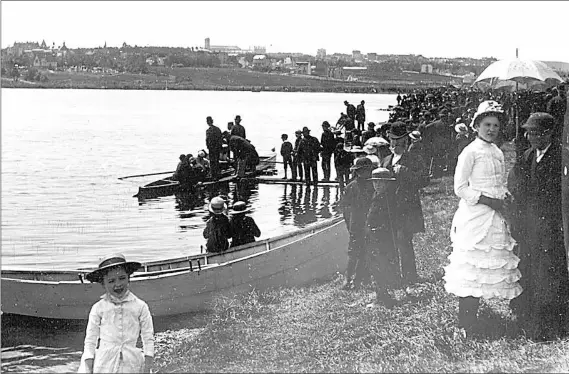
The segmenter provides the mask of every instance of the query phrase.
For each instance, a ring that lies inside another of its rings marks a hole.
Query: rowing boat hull
[[[145,265],[146,271],[153,266],[152,272],[136,274],[131,279],[131,291],[147,303],[154,317],[160,317],[210,309],[216,298],[222,295],[229,297],[256,289],[260,291],[275,287],[305,285],[317,279],[329,278],[336,273],[344,271],[347,261],[348,232],[341,217],[328,220],[288,234],[246,245],[227,253],[202,256],[209,264],[202,263],[201,271],[194,265],[191,270],[186,266],[163,272],[153,270],[168,268],[171,264],[167,261]],[[47,318],[66,319],[87,319],[90,308],[99,298],[103,291],[101,285],[74,280],[46,280],[18,279],[18,271],[2,273],[2,312],[7,313]],[[55,279],[61,275],[44,273],[40,278]],[[27,273],[20,276],[27,279],[31,272]]]

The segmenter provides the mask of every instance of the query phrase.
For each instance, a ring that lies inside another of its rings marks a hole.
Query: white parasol
[[[564,81],[561,77],[544,63],[540,61],[526,60],[515,58],[496,61],[486,68],[475,81],[474,84],[481,82],[489,83],[494,88],[499,88],[500,86],[509,85],[515,86],[515,83],[526,85],[528,87],[538,84],[547,83],[553,84]]]

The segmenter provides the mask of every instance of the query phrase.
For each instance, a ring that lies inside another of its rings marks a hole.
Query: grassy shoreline
[[[480,328],[475,339],[464,339],[457,329],[457,299],[445,292],[441,278],[446,259],[451,250],[448,235],[451,220],[458,203],[452,189],[452,177],[448,176],[434,182],[426,188],[422,198],[427,231],[417,236],[415,241],[419,275],[427,280],[407,290],[396,290],[398,304],[393,310],[366,306],[375,297],[372,288],[351,293],[339,290],[342,279],[340,273],[330,281],[299,288],[278,289],[260,294],[255,292],[232,299],[219,298],[207,322],[201,329],[192,329],[191,324],[157,334],[156,369],[160,372],[440,372],[569,372],[569,339],[546,343],[536,343],[526,339],[513,320],[506,301],[483,301],[480,311]],[[513,146],[507,143],[504,148],[509,170],[514,160]]]
[[[444,85],[445,77],[433,75],[412,75],[408,74],[386,75],[369,80],[350,81],[312,76],[266,73],[241,69],[225,68],[185,68],[165,69],[153,68],[149,74],[117,73],[69,72],[65,71],[41,71],[48,79],[43,82],[31,82],[20,79],[2,78],[2,88],[82,89],[111,89],[134,90],[198,90],[296,92],[392,93],[409,91],[415,88],[421,88]]]

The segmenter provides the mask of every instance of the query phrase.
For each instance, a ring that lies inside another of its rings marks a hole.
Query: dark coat
[[[334,135],[331,131],[324,131],[322,134],[321,138],[322,154],[325,155],[330,155],[334,152],[337,142]]]
[[[366,116],[365,112],[365,108],[363,104],[359,104],[356,109],[356,120],[361,121],[365,121]]]
[[[222,151],[223,138],[221,130],[215,125],[210,125],[206,131],[206,145],[211,155],[215,151],[217,155]]]
[[[348,104],[347,107],[347,113],[346,111],[347,116],[351,118],[353,120],[355,120],[356,114],[356,107],[352,104]]]
[[[287,140],[282,143],[280,153],[283,158],[284,159],[288,159],[292,158],[293,148],[292,144]]]
[[[253,242],[255,242],[255,237],[259,237],[261,234],[261,232],[253,218],[245,215],[246,214],[234,214],[230,219],[230,223],[231,231],[233,234],[232,238],[231,247],[235,247],[241,245]]]
[[[319,160],[319,154],[321,150],[321,147],[318,139],[310,135],[306,136],[308,137],[303,137],[299,144],[298,153],[302,161],[305,162],[315,161]]]
[[[533,149],[527,150],[514,166],[508,178],[508,187],[514,197],[513,230],[514,238],[518,241],[520,262],[518,268],[522,274],[520,284],[524,290],[522,294],[512,302],[513,309],[531,326],[536,329],[534,337],[555,335],[566,321],[562,316],[566,316],[568,312],[569,292],[569,276],[567,268],[567,257],[564,245],[562,227],[561,184],[561,145],[554,141],[539,163],[535,162],[537,152]]]
[[[231,135],[229,142],[229,146],[231,150],[234,154],[237,159],[249,160],[252,164],[255,159],[258,165],[259,158],[258,154],[254,146],[247,140],[239,136]]]
[[[212,253],[217,252],[223,252],[229,248],[229,244],[228,239],[232,237],[232,232],[230,227],[229,220],[224,214],[217,214],[212,216],[207,222],[203,232],[204,239],[207,239],[206,247],[207,251]]]
[[[232,128],[230,134],[231,135],[235,135],[243,138],[246,139],[246,132],[245,128],[241,125],[239,124],[235,124]]]
[[[348,184],[339,205],[343,212],[347,227],[351,235],[363,239],[366,233],[365,227],[368,213],[370,208],[374,193],[373,183],[368,180],[355,179]]]
[[[405,152],[397,163],[405,167],[400,173],[396,174],[397,184],[395,195],[395,201],[397,208],[397,214],[400,218],[401,226],[409,233],[423,232],[425,229],[419,190],[425,186],[428,182],[427,172],[423,159],[417,154]],[[381,160],[380,166],[393,171],[392,160],[394,155],[391,154]]]

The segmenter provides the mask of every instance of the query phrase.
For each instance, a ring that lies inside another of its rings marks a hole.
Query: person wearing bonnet
[[[233,236],[232,233],[228,217],[224,213],[227,209],[227,205],[224,199],[218,195],[216,197],[212,198],[209,204],[208,209],[211,214],[211,216],[206,223],[206,226],[203,231],[203,236],[206,240],[207,238],[206,247],[207,252],[213,253],[226,251],[229,247],[229,239]]]
[[[505,117],[501,104],[491,100],[480,103],[471,125],[477,136],[459,155],[454,176],[454,192],[460,199],[459,205],[452,222],[450,236],[453,249],[448,257],[450,264],[444,268],[445,290],[459,297],[458,323],[467,336],[474,331],[478,323],[477,314],[481,298],[490,299],[498,298],[510,300],[520,295],[522,288],[518,282],[521,276],[517,266],[520,259],[512,252],[516,243],[512,237],[504,215],[509,199],[509,193],[504,182],[505,178],[505,165],[503,153],[495,144]]]
[[[569,306],[569,276],[567,266],[567,256],[564,244],[562,224],[562,148],[556,137],[557,120],[548,113],[539,112],[531,114],[523,126],[531,146],[517,161],[508,177],[508,186],[514,198],[513,229],[514,238],[518,241],[520,261],[518,267],[522,276],[520,284],[523,288],[523,293],[511,301],[510,305],[517,317],[520,325],[530,338],[541,341],[552,340],[567,334]]]
[[[80,373],[148,373],[153,366],[154,346],[154,331],[152,318],[147,304],[136,296],[129,290],[130,284],[130,276],[141,267],[141,262],[127,261],[123,254],[112,254],[102,259],[97,269],[86,275],[88,281],[101,284],[106,293],[93,305],[89,315],[84,344],[84,349],[78,371]],[[144,349],[137,348],[136,343],[140,336]]]

